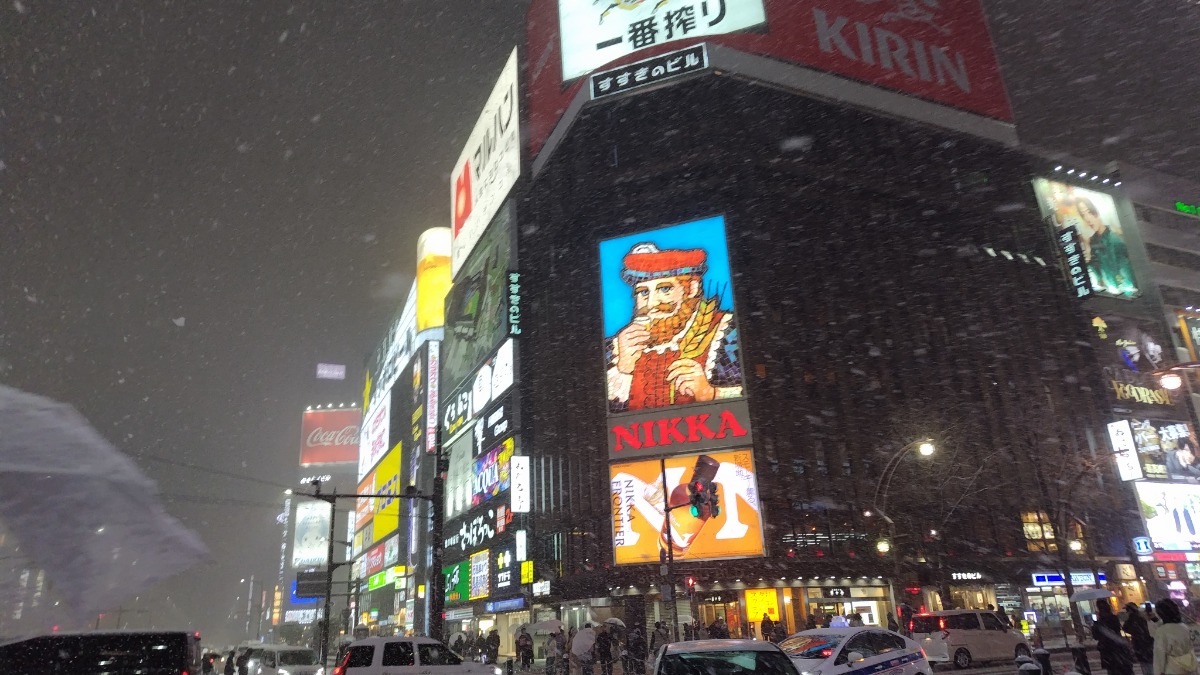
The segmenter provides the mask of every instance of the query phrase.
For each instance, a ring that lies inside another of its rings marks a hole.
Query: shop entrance
[[[741,615],[738,594],[735,592],[709,595],[697,600],[698,619],[702,627],[706,628],[714,623],[718,618],[723,620],[727,625],[731,638],[745,638],[745,626]]]

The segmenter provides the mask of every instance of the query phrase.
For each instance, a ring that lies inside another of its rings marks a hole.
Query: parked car
[[[396,675],[496,675],[501,675],[502,669],[496,666],[465,661],[455,654],[443,643],[432,638],[392,636],[388,637],[371,637],[353,642],[340,663],[333,670],[333,675]]]
[[[866,672],[888,671],[889,675],[931,675],[933,669],[917,642],[892,631],[870,627],[849,627],[806,630],[795,634],[781,641],[779,646],[792,660],[803,675],[834,675],[869,668]]]
[[[982,610],[947,610],[913,616],[909,626],[913,639],[917,641],[925,652],[929,661],[936,663],[952,662],[956,668],[964,669],[977,662],[1010,660],[1022,656],[1028,656],[1031,650],[1023,634],[1007,625],[993,612]]]
[[[306,647],[283,645],[264,645],[257,655],[258,665],[255,675],[320,675],[323,671],[318,662],[318,656],[314,650]]]
[[[796,666],[778,646],[766,641],[710,639],[671,643],[658,649],[652,675],[709,675],[715,673],[722,675],[799,675]]]
[[[137,673],[147,675],[175,675],[201,672],[201,651],[199,634],[180,631],[154,631],[114,632],[57,633],[18,640],[0,645],[0,669],[4,672],[18,672],[24,675],[56,675],[62,673]]]

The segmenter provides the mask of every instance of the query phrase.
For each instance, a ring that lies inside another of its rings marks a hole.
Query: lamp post
[[[888,524],[889,540],[877,542],[877,550],[882,554],[891,554],[893,559],[893,595],[895,584],[899,582],[901,569],[899,550],[896,544],[896,523],[885,511],[892,479],[901,460],[915,449],[919,456],[927,457],[936,453],[936,447],[931,439],[925,438],[909,443],[896,452],[888,461],[877,483],[872,502],[872,507],[864,512],[864,516],[870,517],[876,514]]]

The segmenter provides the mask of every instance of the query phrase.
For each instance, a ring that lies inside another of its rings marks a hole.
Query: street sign
[[[325,596],[326,580],[326,572],[322,571],[317,571],[313,572],[298,572],[296,582],[296,596],[300,598],[320,598]]]

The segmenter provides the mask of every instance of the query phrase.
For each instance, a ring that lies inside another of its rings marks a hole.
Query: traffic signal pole
[[[328,667],[331,602],[333,593],[333,574],[335,569],[349,563],[345,561],[335,564],[334,555],[336,510],[335,506],[338,499],[376,498],[381,499],[424,499],[431,503],[431,518],[434,522],[431,530],[439,536],[441,531],[439,500],[433,495],[423,494],[411,489],[398,494],[358,494],[322,493],[320,481],[314,481],[315,493],[296,493],[300,496],[306,496],[326,502],[330,505],[325,590],[324,615],[324,628],[320,636],[320,657],[322,666]],[[441,588],[441,584],[435,581],[441,579],[441,569],[431,570],[430,586],[436,590]],[[440,561],[440,553],[435,539],[433,561]],[[440,481],[435,479],[434,488],[435,496],[439,493],[441,488]],[[440,610],[437,617],[440,629]]]
[[[670,604],[674,641],[680,641],[679,627],[678,606],[675,591],[675,582],[672,527],[670,519],[671,511],[677,507],[670,505],[670,492],[668,488],[666,473],[665,457],[660,457],[660,469],[664,499],[664,524],[663,529],[666,534],[666,562],[663,576],[668,579],[670,590]]]

